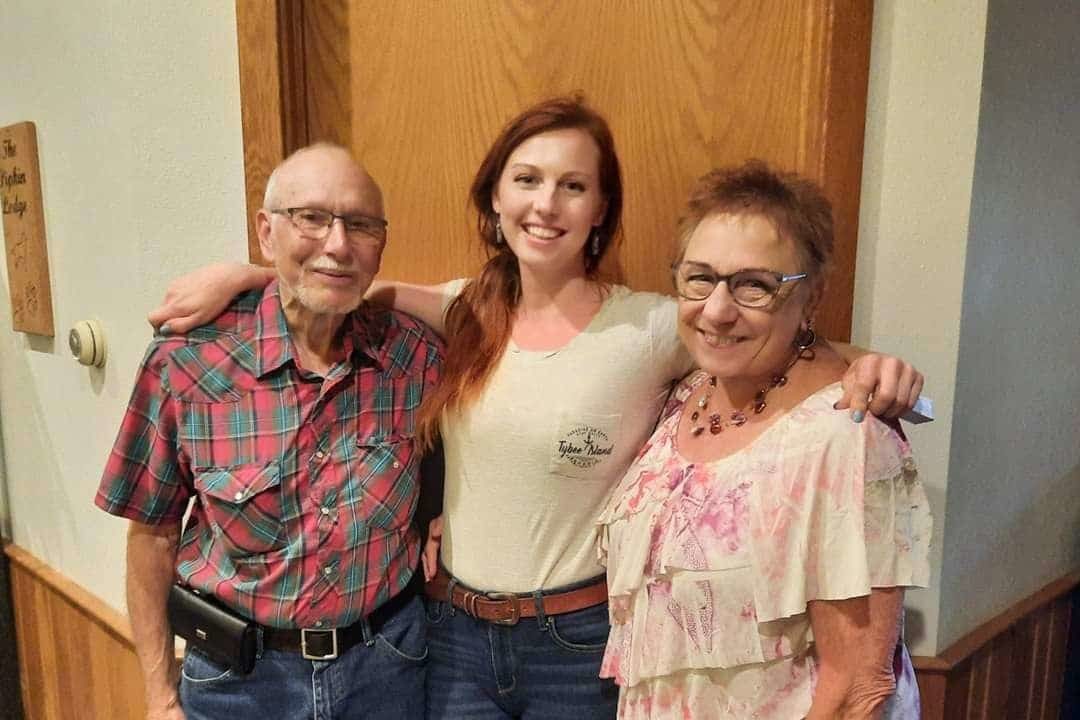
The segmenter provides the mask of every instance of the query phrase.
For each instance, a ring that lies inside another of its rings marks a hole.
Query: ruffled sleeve
[[[751,503],[751,545],[755,568],[755,605],[758,622],[766,622],[805,613],[809,601],[842,599],[867,595],[872,587],[927,586],[929,577],[928,554],[932,523],[928,502],[906,442],[894,431],[872,417],[862,424],[851,423],[846,413],[835,413],[830,404],[840,395],[838,390],[817,395],[815,401],[796,409],[793,421],[775,449],[776,467],[771,482],[759,482],[754,485],[755,501]]]

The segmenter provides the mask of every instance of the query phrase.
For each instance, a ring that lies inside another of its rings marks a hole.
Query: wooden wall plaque
[[[31,121],[0,128],[0,190],[13,328],[18,331],[48,336],[54,336],[53,314],[35,125]]]

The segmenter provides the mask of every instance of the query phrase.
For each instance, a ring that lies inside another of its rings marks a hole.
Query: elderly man
[[[95,501],[109,513],[129,518],[127,595],[135,642],[145,678],[148,718],[422,718],[424,701],[425,617],[414,578],[420,540],[411,522],[419,487],[418,462],[412,439],[418,404],[438,377],[442,355],[439,341],[426,327],[406,316],[361,302],[378,269],[387,234],[380,188],[342,147],[315,145],[292,154],[272,173],[256,223],[262,252],[273,262],[277,278],[263,290],[240,296],[218,320],[183,336],[155,338],[148,351]],[[176,580],[258,626],[260,656],[250,674],[241,674],[189,643],[178,688],[165,600]],[[191,515],[181,536],[181,521],[192,497]]]

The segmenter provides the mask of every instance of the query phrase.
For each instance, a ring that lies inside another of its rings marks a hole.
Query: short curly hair
[[[678,223],[679,252],[677,260],[682,261],[692,233],[704,219],[717,215],[758,215],[768,219],[782,236],[787,236],[794,242],[803,262],[802,272],[806,272],[816,286],[821,287],[831,265],[834,243],[834,228],[831,204],[817,183],[795,174],[775,171],[762,160],[752,159],[739,166],[715,169],[701,177],[691,192],[685,210]]]

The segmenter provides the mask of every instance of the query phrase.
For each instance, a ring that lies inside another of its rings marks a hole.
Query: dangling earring
[[[597,257],[600,253],[600,232],[598,228],[594,228],[591,234],[591,254]]]
[[[797,357],[810,360],[814,358],[815,354],[812,348],[816,342],[816,334],[813,328],[813,320],[811,319],[806,321],[805,327],[801,328],[794,341],[794,343],[797,353]]]
[[[501,226],[501,221],[497,217],[495,225],[495,245],[501,245],[505,243],[505,240]]]

